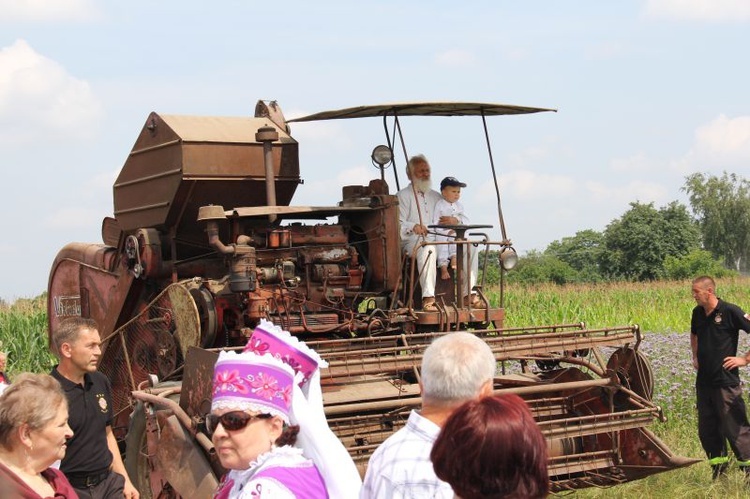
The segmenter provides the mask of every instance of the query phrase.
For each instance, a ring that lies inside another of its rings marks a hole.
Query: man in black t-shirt
[[[75,317],[63,320],[51,336],[51,345],[60,362],[50,374],[59,381],[67,396],[69,405],[69,424],[75,435],[67,442],[67,450],[60,467],[81,498],[104,499],[138,499],[139,494],[132,484],[125,470],[111,426],[112,422],[111,390],[109,381],[104,375],[96,371],[101,351],[101,342],[96,323],[92,320]]]
[[[716,288],[714,280],[706,275],[695,279],[692,284],[692,294],[697,304],[692,313],[691,326],[691,342],[693,365],[697,369],[696,390],[699,438],[712,468],[714,479],[725,473],[728,460],[726,442],[728,442],[738,461],[739,465],[750,478],[750,426],[743,397],[738,368],[750,364],[750,351],[743,357],[737,357],[739,330],[750,333],[750,315],[746,314],[737,306],[719,299],[715,293]]]

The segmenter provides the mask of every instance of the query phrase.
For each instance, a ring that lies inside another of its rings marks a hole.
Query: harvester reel
[[[114,332],[110,338],[117,344],[124,346],[135,368],[128,376],[132,378],[130,383],[123,384],[134,389],[150,374],[158,374],[161,378],[171,373],[183,362],[189,348],[200,344],[201,336],[200,321],[196,305],[190,293],[183,283],[173,283],[166,288],[133,318]],[[122,348],[108,349],[105,354],[106,364],[118,365],[117,356]],[[125,370],[124,365],[114,369]]]
[[[149,374],[155,374],[160,378],[164,377],[174,371],[177,364],[176,347],[174,339],[168,332],[155,330],[148,341],[139,341],[134,345],[129,353],[132,362],[133,368],[144,375]],[[155,366],[156,372],[152,372]]]
[[[654,392],[654,380],[653,371],[649,361],[642,353],[629,347],[620,347],[611,356],[607,364],[607,369],[615,372],[621,384],[625,387],[648,400],[651,400]],[[617,393],[615,402],[617,403],[619,395],[626,396],[622,393]]]

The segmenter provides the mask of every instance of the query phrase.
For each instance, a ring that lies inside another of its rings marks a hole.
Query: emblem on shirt
[[[96,396],[98,400],[98,405],[102,413],[106,413],[108,409],[108,402],[103,393],[100,393],[96,395]]]
[[[722,322],[722,317],[721,313],[717,313],[714,318],[714,322],[717,324],[721,324]]]

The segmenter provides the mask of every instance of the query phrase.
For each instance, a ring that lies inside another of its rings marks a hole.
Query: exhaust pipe
[[[258,129],[255,136],[256,141],[263,143],[266,188],[266,196],[267,206],[276,206],[276,201],[275,178],[273,170],[272,142],[277,141],[279,137],[278,133],[274,127],[265,126]],[[274,222],[277,217],[275,214],[269,214],[269,222]]]

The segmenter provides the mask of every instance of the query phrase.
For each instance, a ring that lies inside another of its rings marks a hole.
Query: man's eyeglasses
[[[206,415],[205,421],[206,429],[211,436],[214,433],[220,422],[226,431],[237,431],[246,427],[252,420],[259,419],[269,419],[273,417],[271,414],[265,414],[251,415],[243,411],[231,411],[220,416],[212,414]]]

